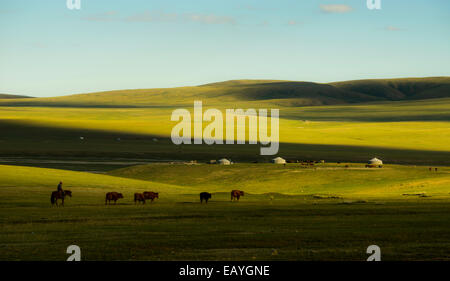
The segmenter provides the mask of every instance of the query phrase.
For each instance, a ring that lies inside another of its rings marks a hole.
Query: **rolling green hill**
[[[448,198],[450,179],[449,168],[441,168],[439,172],[430,171],[425,167],[400,166],[396,165],[386,165],[381,169],[367,169],[361,163],[349,164],[326,164],[317,164],[313,167],[307,167],[294,163],[285,165],[265,164],[236,164],[228,166],[204,164],[194,165],[182,165],[154,164],[134,166],[111,171],[109,175],[156,182],[180,186],[193,189],[217,192],[226,192],[232,189],[239,189],[258,194],[265,193],[279,193],[293,195],[316,195],[328,197],[333,196],[373,198],[406,198],[404,194],[417,194],[424,193],[431,196],[441,196]]]
[[[199,86],[164,89],[148,89],[115,91],[50,98],[16,99],[0,99],[0,128],[7,133],[0,136],[0,156],[85,157],[123,157],[166,160],[205,160],[226,157],[249,162],[270,160],[259,155],[259,145],[232,146],[210,145],[175,146],[170,140],[171,129],[176,124],[169,119],[174,108],[182,107],[192,110],[193,100],[203,100],[204,109],[214,107],[222,110],[228,108],[280,108],[280,156],[290,159],[301,159],[356,162],[364,162],[375,156],[380,157],[390,163],[434,165],[448,165],[450,149],[450,116],[449,77],[433,78],[423,78],[351,81],[326,84],[303,82],[248,80],[227,81]]]
[[[209,84],[193,87],[181,87],[175,88],[153,89],[122,90],[65,96],[49,98],[23,99],[16,99],[0,101],[0,105],[15,106],[66,106],[89,107],[162,107],[191,104],[194,99],[201,100],[212,105],[240,102],[266,102],[281,103],[286,106],[327,105],[371,102],[378,101],[400,101],[450,97],[450,77],[436,77],[430,78],[385,79],[350,81],[325,84],[309,82],[281,81],[273,80],[236,80]]]
[[[6,94],[0,93],[0,100],[3,99],[26,99],[33,98],[28,96],[18,95]]]
[[[63,181],[66,189],[71,190],[76,193],[85,195],[98,194],[97,202],[102,202],[105,193],[111,191],[121,192],[127,195],[130,199],[134,192],[142,192],[149,189],[159,192],[163,192],[167,194],[177,194],[181,192],[193,192],[197,191],[189,188],[166,184],[152,182],[127,179],[98,174],[71,171],[56,169],[49,169],[28,167],[0,165],[0,192],[4,200],[1,202],[4,207],[7,203],[6,198],[22,197],[21,193],[16,189],[10,189],[13,185],[19,189],[30,189],[38,192],[39,198],[41,195],[47,200],[41,200],[42,205],[48,205],[48,193],[55,190],[55,186],[59,181]]]
[[[450,93],[450,77],[434,77],[432,78],[414,78],[396,79],[374,80],[361,80],[330,83],[334,86],[342,90],[356,92],[384,100],[414,100],[449,97]]]

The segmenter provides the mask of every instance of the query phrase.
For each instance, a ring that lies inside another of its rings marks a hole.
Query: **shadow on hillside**
[[[58,128],[27,124],[19,122],[0,120],[0,129],[3,133],[0,137],[0,159],[31,159],[29,166],[41,166],[37,160],[41,159],[66,160],[75,160],[64,164],[65,162],[47,163],[49,167],[57,168],[66,166],[75,169],[76,165],[89,166],[86,162],[92,161],[96,166],[91,169],[95,170],[102,163],[95,163],[103,161],[112,167],[118,166],[128,166],[125,162],[129,161],[131,166],[140,161],[147,162],[193,160],[200,162],[206,162],[212,159],[228,158],[236,162],[252,162],[267,163],[275,156],[260,156],[260,145],[174,145],[169,138],[158,136],[120,133],[116,132],[79,129]],[[435,165],[450,165],[450,151],[430,151],[384,148],[385,147],[368,147],[336,145],[281,143],[278,155],[289,160],[324,160],[328,162],[365,162],[374,157],[382,158],[385,163],[394,164]],[[3,164],[15,164],[13,160]],[[120,161],[120,163],[111,163],[111,161]],[[78,165],[75,161],[81,161]],[[26,165],[26,161],[21,162]]]

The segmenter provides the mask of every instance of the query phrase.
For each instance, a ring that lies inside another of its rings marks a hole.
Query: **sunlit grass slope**
[[[114,177],[105,175],[54,169],[0,165],[0,205],[14,205],[18,199],[21,205],[29,203],[41,206],[47,206],[50,201],[50,193],[55,190],[59,181],[63,181],[64,188],[70,190],[74,193],[74,197],[73,201],[80,203],[104,202],[106,192],[114,191],[123,193],[130,201],[134,192],[140,192],[148,190],[158,191],[167,194],[188,193],[193,191],[188,187],[178,187],[174,185]],[[75,199],[77,198],[83,198],[83,200]]]
[[[421,163],[446,164],[439,159],[448,158],[444,154],[450,152],[450,99],[447,87],[450,77],[351,81],[327,84],[318,84],[306,82],[248,80],[229,81],[194,87],[114,91],[52,98],[0,100],[0,127],[7,133],[0,135],[0,153],[8,155],[37,154],[44,155],[80,155],[84,152],[91,156],[93,151],[107,155],[114,151],[122,154],[139,155],[158,154],[159,158],[178,159],[181,151],[188,151],[189,155],[183,156],[197,159],[195,155],[230,156],[239,153],[244,156],[247,147],[222,147],[214,146],[206,150],[202,147],[178,147],[169,142],[148,143],[154,137],[168,140],[175,122],[170,121],[171,112],[177,108],[185,108],[193,112],[193,100],[203,100],[203,109],[217,108],[223,111],[228,108],[280,108],[280,152],[285,156],[330,159],[346,161],[359,161],[375,156],[395,155],[390,161],[397,163]],[[355,148],[366,148],[368,153],[355,158]],[[311,151],[306,146],[310,145],[321,146]],[[339,156],[327,158],[345,149]],[[443,153],[439,157],[428,152]],[[424,154],[416,157],[411,151]],[[393,150],[404,151],[392,155]],[[87,136],[84,141],[80,141],[80,136]],[[118,138],[129,141],[118,142]],[[298,144],[304,147],[288,146]],[[101,138],[96,138],[99,134],[103,134]]]
[[[385,104],[306,107],[293,108],[280,107],[280,142],[289,143],[360,146],[371,146],[402,149],[441,151],[450,151],[450,99],[400,102]],[[15,122],[40,127],[49,127],[71,129],[85,129],[110,132],[161,136],[169,137],[172,129],[176,122],[169,121],[173,108],[71,108],[39,107],[0,107],[0,122]],[[244,103],[243,108],[250,108],[256,104]],[[204,110],[211,107],[205,101]],[[186,108],[192,112],[193,103]],[[204,122],[204,127],[209,123]]]
[[[184,194],[197,194],[203,191],[228,193],[232,189],[240,189],[252,194],[261,194],[272,193],[289,195],[318,196],[337,196],[345,198],[412,198],[403,194],[418,194],[423,193],[434,198],[449,197],[450,189],[450,169],[441,167],[437,171],[430,171],[424,167],[389,165],[381,169],[366,169],[363,164],[349,164],[349,168],[341,164],[320,164],[313,168],[306,168],[298,164],[279,165],[269,164],[237,164],[229,166],[213,165],[151,164],[131,167],[112,171],[107,175],[53,169],[0,165],[0,204],[10,204],[20,199],[22,204],[37,202],[41,205],[46,205],[51,191],[55,190],[58,182],[63,181],[65,188],[73,191],[75,197],[72,201],[78,204],[85,203],[102,202],[105,193],[111,191],[122,192],[127,198],[127,202],[132,200],[134,192],[149,190],[160,192],[164,196],[178,196]],[[34,196],[23,196],[31,191]]]
[[[381,169],[366,169],[363,164],[318,164],[313,168],[306,168],[298,164],[277,165],[273,164],[237,164],[229,166],[203,164],[199,165],[181,165],[151,164],[120,169],[108,173],[113,175],[165,183],[218,192],[227,191],[231,189],[241,189],[251,193],[280,193],[294,195],[314,195],[354,197],[405,198],[404,194],[412,194],[425,193],[429,195],[449,197],[450,189],[450,168],[439,168],[437,172],[430,172],[428,168],[408,166],[388,165]]]

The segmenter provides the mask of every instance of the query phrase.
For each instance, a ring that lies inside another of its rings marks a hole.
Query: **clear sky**
[[[0,93],[21,94],[35,96],[51,96],[107,90],[185,86],[234,79],[274,79],[325,82],[370,78],[450,76],[450,0],[382,0],[382,10],[368,10],[364,0],[171,0],[81,0],[81,10],[68,10],[65,0],[0,0]]]

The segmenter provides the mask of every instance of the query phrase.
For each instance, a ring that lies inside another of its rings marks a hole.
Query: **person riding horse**
[[[57,200],[60,199],[62,200],[62,206],[64,206],[64,200],[66,196],[72,197],[72,192],[69,190],[63,190],[62,185],[64,183],[60,182],[59,183],[57,187],[57,191],[53,191],[51,195],[51,201],[52,205],[56,204],[57,207],[58,205],[58,204]]]
[[[62,188],[62,184],[63,184],[60,180],[60,182],[57,187],[57,191],[59,192],[61,196],[64,196],[64,192]]]

